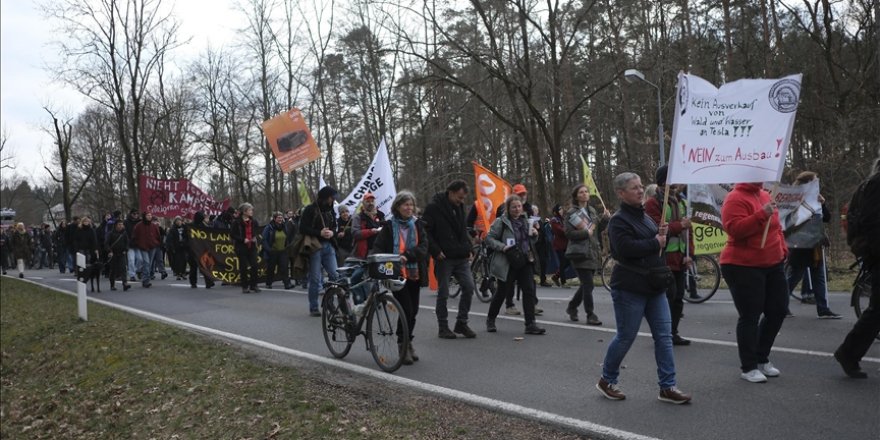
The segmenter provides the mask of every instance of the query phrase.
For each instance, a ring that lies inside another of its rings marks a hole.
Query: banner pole
[[[670,186],[665,184],[664,191],[664,196],[663,207],[659,227],[662,228],[666,223],[666,217],[668,206],[669,194]],[[662,255],[664,249],[661,245],[660,253],[658,254]]]
[[[765,226],[763,233],[761,244],[762,250],[765,246],[766,240],[768,233],[770,224],[772,220],[772,212]],[[770,193],[770,200],[772,204],[774,197],[777,191],[779,186],[778,180],[774,185]]]

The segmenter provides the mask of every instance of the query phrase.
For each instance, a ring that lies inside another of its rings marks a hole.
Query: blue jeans
[[[446,258],[442,260],[435,260],[434,270],[438,283],[438,294],[435,311],[439,326],[443,327],[448,326],[448,314],[447,305],[449,294],[449,282],[450,276],[455,276],[462,290],[459,300],[456,322],[467,323],[469,311],[475,288],[470,262],[467,258],[455,259]],[[513,288],[509,291],[512,295]],[[504,295],[502,292],[498,295]]]
[[[140,263],[141,279],[143,285],[149,284],[153,273],[152,269],[153,267],[153,262],[160,250],[159,248],[153,248],[155,249],[145,250],[137,249],[138,257],[137,257]]]
[[[602,376],[609,383],[614,384],[618,383],[620,366],[624,358],[637,336],[642,318],[646,319],[650,327],[654,342],[655,361],[657,365],[658,383],[661,389],[666,389],[676,385],[674,359],[672,347],[671,316],[667,299],[664,293],[650,296],[619,290],[612,290],[611,294],[613,301],[617,329],[617,333],[610,343],[604,360]]]
[[[135,278],[136,273],[141,264],[140,257],[140,250],[134,248],[130,248],[128,254],[128,266],[127,264],[128,275],[131,279]]]
[[[313,253],[310,258],[309,275],[309,288],[308,292],[309,308],[311,312],[319,310],[318,296],[319,292],[323,287],[323,282],[322,269],[326,271],[331,280],[335,280],[338,278],[337,271],[337,263],[335,249],[329,242],[323,242],[321,249]]]
[[[819,259],[815,267],[813,266],[814,258],[814,249],[791,249],[788,257],[787,280],[789,294],[792,292],[799,282],[801,282],[801,292],[802,298],[813,295],[816,303],[817,313],[830,312],[826,294],[827,290],[826,285],[824,258]]]

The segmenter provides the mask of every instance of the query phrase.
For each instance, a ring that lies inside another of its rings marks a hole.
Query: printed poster
[[[310,131],[300,110],[295,107],[287,112],[283,112],[261,124],[265,136],[278,162],[283,173],[290,173],[320,158],[320,151]]]

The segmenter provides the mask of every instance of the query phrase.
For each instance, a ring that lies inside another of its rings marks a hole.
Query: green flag
[[[308,189],[303,182],[298,182],[298,191],[302,207],[311,204],[311,201]]]

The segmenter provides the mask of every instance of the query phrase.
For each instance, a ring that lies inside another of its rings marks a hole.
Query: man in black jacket
[[[311,254],[309,268],[308,293],[310,316],[320,317],[318,294],[323,286],[322,268],[333,281],[337,278],[336,241],[335,237],[336,221],[333,205],[337,192],[333,187],[325,186],[319,190],[316,201],[304,209],[300,220],[299,231],[302,235],[317,238],[321,244],[321,249]]]
[[[867,373],[861,370],[859,363],[865,355],[880,332],[880,232],[880,157],[874,161],[872,171],[868,178],[859,188],[850,203],[850,210],[848,214],[848,225],[847,238],[855,254],[861,258],[865,269],[872,273],[871,293],[868,308],[863,312],[855,325],[835,352],[834,357],[841,365],[846,375],[853,378],[867,378]]]
[[[449,184],[445,192],[437,193],[426,207],[422,217],[429,237],[429,251],[435,262],[435,275],[439,284],[437,301],[435,311],[438,320],[439,332],[438,337],[445,339],[456,339],[456,332],[467,338],[475,338],[475,333],[467,326],[468,316],[475,285],[470,267],[471,243],[465,224],[464,201],[468,191],[468,185],[460,179]],[[449,294],[449,276],[455,276],[462,289],[456,321],[453,331],[449,330],[448,321],[447,301]]]

